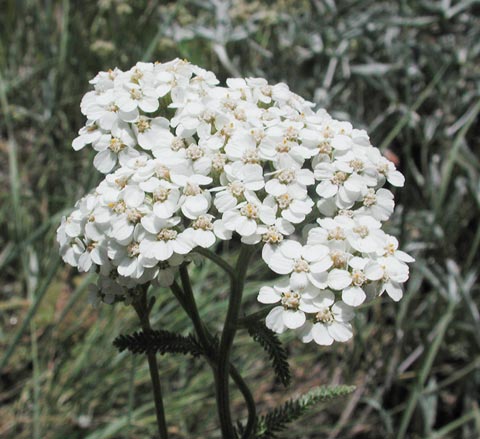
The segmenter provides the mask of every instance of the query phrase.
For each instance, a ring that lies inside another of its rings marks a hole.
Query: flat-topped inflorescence
[[[278,284],[262,287],[258,297],[260,303],[277,303],[265,321],[273,331],[295,330],[304,342],[314,341],[323,346],[352,337],[351,321],[356,307],[384,292],[397,302],[402,296],[402,284],[408,279],[410,256],[399,250],[397,240],[382,230],[382,223],[389,219],[394,209],[393,194],[382,186],[387,182],[395,186],[403,186],[403,175],[371,144],[366,131],[352,128],[351,123],[334,120],[325,110],[314,111],[312,104],[289,90],[286,84],[270,85],[260,78],[230,79],[222,87],[213,73],[181,60],[166,63],[139,63],[125,73],[117,69],[99,73],[91,82],[94,89],[84,96],[80,107],[87,121],[72,145],[77,150],[89,145],[97,152],[93,164],[105,177],[98,187],[79,201],[71,214],[62,220],[57,235],[63,260],[81,271],[96,270],[100,275],[100,288],[94,294],[96,298],[109,302],[128,299],[136,286],[152,281],[166,287],[172,283],[178,266],[198,247],[211,248],[219,241],[238,236],[243,244],[262,246],[262,258],[271,270],[286,278]]]

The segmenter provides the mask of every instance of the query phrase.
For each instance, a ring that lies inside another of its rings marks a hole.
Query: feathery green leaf
[[[150,331],[141,331],[128,335],[120,335],[114,340],[113,344],[120,352],[127,350],[135,354],[152,353],[159,353],[162,355],[166,353],[184,354],[185,355],[189,354],[196,357],[204,354],[204,350],[193,335],[183,336],[173,332],[162,330],[152,330]]]
[[[345,396],[351,393],[355,390],[355,386],[350,386],[340,385],[342,386],[326,387],[328,386],[316,387],[304,395],[297,399],[291,399],[281,406],[272,410],[266,415],[259,418],[256,436],[257,439],[274,439],[278,437],[277,433],[286,429],[288,424],[298,419],[302,416],[317,403],[328,401],[336,398]]]
[[[270,329],[261,321],[250,321],[248,324],[248,332],[253,339],[255,341],[260,344],[269,355],[272,362],[273,368],[276,376],[286,388],[291,382],[291,374],[288,362],[288,355],[277,335],[277,334]]]

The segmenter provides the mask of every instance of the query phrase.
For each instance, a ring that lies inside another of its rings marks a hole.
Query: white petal
[[[328,327],[328,331],[331,336],[337,341],[341,342],[345,342],[352,338],[353,334],[351,325],[348,323],[331,322],[333,323]]]
[[[353,145],[353,141],[352,140],[349,136],[343,135],[336,135],[331,142],[333,148],[337,150],[342,151],[350,149]]]
[[[300,338],[303,343],[310,343],[313,339],[312,332],[313,324],[310,322],[308,320],[300,330],[299,334]]]
[[[123,198],[125,202],[128,207],[136,207],[140,206],[143,202],[145,195],[143,190],[142,190],[137,186],[128,185],[123,192]]]
[[[332,307],[332,311],[334,315],[336,320],[340,322],[348,322],[354,318],[354,309],[348,305],[341,301],[337,301]]]
[[[154,234],[158,233],[160,231],[161,227],[160,221],[153,215],[148,215],[143,217],[142,216],[141,223],[142,225],[147,232]]]
[[[394,186],[399,187],[403,187],[405,182],[405,179],[403,175],[398,171],[392,171],[394,172],[389,172],[387,178],[388,182]]]
[[[399,301],[403,296],[403,290],[401,284],[391,281],[390,281],[386,283],[385,288],[387,292],[388,295],[395,301]]]
[[[342,293],[342,299],[346,304],[351,306],[356,307],[362,304],[366,300],[366,295],[362,288],[355,286],[351,286],[344,289]]]
[[[288,259],[284,257],[280,254],[276,253],[270,259],[268,264],[270,269],[276,273],[281,274],[287,274],[292,272],[294,266],[294,262],[292,259]]]
[[[269,264],[271,259],[275,254],[276,245],[273,245],[268,243],[264,245],[262,249],[262,258],[267,265]]]
[[[232,238],[232,231],[226,229],[222,221],[223,220],[216,220],[213,224],[214,228],[214,232],[217,237],[222,240],[228,240]]]
[[[395,257],[402,261],[407,263],[411,263],[415,262],[415,259],[413,257],[406,253],[400,250],[396,250],[398,251],[395,251]]]
[[[125,257],[127,258],[123,258],[119,265],[117,269],[118,273],[122,276],[128,277],[130,276],[136,271],[137,267],[137,259],[135,258],[131,258]]]
[[[319,273],[313,272],[309,273],[308,277],[311,283],[316,287],[321,289],[325,289],[328,285],[328,272],[324,271]]]
[[[367,279],[372,280],[377,280],[381,279],[384,275],[384,271],[381,266],[377,263],[373,261],[369,262],[368,262],[364,269],[364,272]]]
[[[326,256],[316,262],[310,264],[310,271],[313,273],[320,273],[324,272],[330,268],[333,264],[333,262],[330,256]]]
[[[329,248],[323,245],[307,245],[303,247],[302,252],[302,257],[308,261],[310,262],[314,261],[318,261],[324,258],[329,252]]]
[[[176,204],[173,203],[168,201],[162,202],[156,202],[153,206],[153,211],[155,215],[159,218],[164,219],[170,218],[174,213],[176,209]]]
[[[272,208],[263,206],[259,206],[259,217],[262,222],[267,225],[272,225],[275,223],[276,215],[275,217],[275,212]]]
[[[93,163],[96,169],[105,174],[111,171],[114,167],[117,161],[117,155],[108,149],[97,153],[94,159]]]
[[[154,112],[158,109],[159,105],[159,103],[158,99],[151,97],[142,97],[144,98],[140,101],[138,105],[142,111],[149,112]]]
[[[293,289],[302,289],[308,286],[309,281],[306,273],[304,272],[296,273],[298,272],[293,272],[291,275],[290,280],[290,284]]]
[[[255,233],[257,227],[257,223],[253,219],[249,219],[245,217],[240,217],[240,218],[237,223],[235,229],[240,235],[245,236],[249,236]]]
[[[170,243],[172,243],[172,247],[175,252],[175,253],[183,255],[189,253],[192,249],[194,246],[194,244],[190,238],[187,233],[183,232],[184,233],[179,234],[177,238],[173,241]]]
[[[332,291],[326,290],[324,290],[319,293],[313,298],[313,302],[317,307],[318,308],[322,309],[323,308],[330,307],[334,302],[335,296]]]
[[[277,333],[282,333],[285,331],[286,327],[283,321],[283,314],[284,308],[279,306],[272,309],[267,316],[265,322],[267,327]]]
[[[204,248],[208,248],[215,244],[216,238],[214,233],[210,231],[201,230],[197,230],[197,231],[195,235],[195,241],[197,245]]]
[[[286,240],[281,243],[280,247],[280,251],[284,256],[285,257],[291,259],[297,259],[301,257],[302,253],[302,246],[299,242],[291,240]]]
[[[334,340],[332,336],[329,333],[325,325],[321,323],[317,323],[313,325],[312,332],[313,339],[317,344],[326,346],[332,344]]]
[[[265,186],[265,188],[266,192],[274,196],[279,196],[286,193],[287,189],[286,185],[280,183],[277,179],[273,179],[273,180],[268,181]]]
[[[328,283],[329,287],[335,290],[342,290],[347,287],[351,284],[351,278],[349,272],[345,270],[337,269],[333,269],[328,275]]]
[[[279,294],[271,287],[267,286],[263,286],[260,290],[257,299],[260,302],[265,304],[269,304],[279,302],[280,298]]]
[[[223,214],[222,221],[223,224],[226,229],[231,231],[235,230],[238,223],[241,219],[242,218],[237,211],[228,211]]]
[[[298,311],[290,310],[284,310],[283,313],[283,321],[286,327],[291,329],[295,329],[300,327],[305,323],[306,319],[306,317],[303,311],[297,310]]]
[[[316,190],[317,194],[321,197],[324,198],[328,198],[332,197],[336,194],[338,190],[337,186],[328,181],[323,181],[323,182],[318,185],[317,184]]]

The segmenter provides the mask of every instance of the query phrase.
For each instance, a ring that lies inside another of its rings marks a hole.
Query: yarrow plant
[[[282,350],[274,333],[293,332],[304,342],[325,346],[353,338],[352,320],[359,306],[385,293],[397,302],[402,296],[402,285],[409,277],[408,263],[414,259],[399,249],[398,241],[381,228],[394,211],[393,193],[382,187],[387,183],[398,188],[405,183],[402,174],[371,144],[366,131],[353,128],[350,123],[334,120],[324,109],[314,110],[314,105],[289,90],[286,84],[271,85],[261,78],[228,79],[222,87],[213,73],[179,59],[164,63],[138,63],[127,72],[116,69],[100,73],[89,82],[94,86],[82,99],[81,110],[88,120],[73,143],[75,151],[90,145],[96,152],[93,164],[105,177],[98,187],[78,201],[72,213],[63,219],[56,236],[65,262],[83,272],[98,272],[98,283],[90,290],[93,303],[122,301],[133,305],[141,320],[144,335],[116,341],[119,346],[148,353],[161,438],[167,437],[155,355],[166,335],[151,330],[148,317],[152,307],[145,297],[149,286],[169,287],[192,321],[197,335],[181,342],[184,349],[205,355],[214,372],[222,437],[267,437],[266,420],[276,416],[258,418],[249,389],[230,360],[231,347],[238,327],[242,293],[249,261],[257,249],[267,267],[278,276],[278,280],[267,282],[258,291],[258,301],[268,307],[243,321],[257,338],[263,338],[267,350],[274,345]],[[187,266],[194,258],[209,258],[223,269],[231,282],[228,311],[221,336],[213,335],[198,315]],[[249,411],[248,422],[235,427],[230,415],[228,382],[229,374],[244,395]],[[239,254],[236,267],[230,266],[216,249],[220,241],[232,241],[231,251]],[[164,351],[178,352],[179,337],[174,343],[164,344]],[[253,330],[265,318],[266,329]]]

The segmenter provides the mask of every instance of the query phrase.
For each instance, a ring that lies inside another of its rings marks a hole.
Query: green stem
[[[217,384],[217,360],[218,356],[213,341],[213,337],[201,320],[194,296],[187,268],[186,266],[180,266],[180,273],[183,289],[175,282],[171,286],[172,291],[192,321],[196,332],[201,344],[209,355],[208,361],[213,371]],[[236,368],[230,364],[230,374],[237,387],[241,392],[247,406],[248,413],[248,417],[244,435],[244,439],[248,439],[253,432],[256,426],[256,406],[251,392],[248,386]]]
[[[201,342],[204,347],[208,348],[207,352],[209,355],[213,353],[211,346],[211,340],[208,336],[198,311],[193,293],[193,291],[189,277],[187,266],[185,264],[181,264],[179,271],[180,271],[180,276],[183,288],[185,302],[188,307],[189,311],[189,315],[191,319],[194,326],[196,332]]]
[[[168,433],[166,423],[163,401],[157,362],[155,353],[148,353],[147,356],[152,384],[152,388],[154,397],[158,430],[161,439],[168,439]],[[146,332],[151,331],[151,327],[149,319],[149,313],[151,308],[147,303],[146,291],[142,291],[140,297],[132,304],[139,318],[142,328]]]
[[[209,259],[224,270],[228,274],[232,281],[236,281],[236,276],[235,271],[232,266],[225,261],[215,253],[207,249],[201,247],[197,247],[194,251],[199,254]]]
[[[217,387],[218,403],[218,409],[222,434],[224,438],[234,438],[235,434],[231,416],[230,405],[229,385],[228,378],[230,370],[230,358],[233,342],[236,332],[238,319],[248,264],[250,258],[253,252],[250,246],[242,245],[235,269],[236,275],[231,284],[229,304],[226,317],[219,348],[218,366],[216,383]]]

